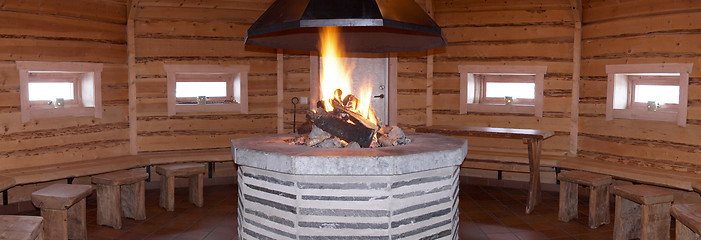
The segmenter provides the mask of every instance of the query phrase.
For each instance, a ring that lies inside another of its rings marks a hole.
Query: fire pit
[[[238,212],[239,237],[245,239],[435,239],[441,238],[454,239],[457,233],[458,218],[457,214],[459,166],[467,153],[467,142],[461,139],[431,134],[407,134],[413,141],[408,145],[378,148],[316,148],[286,143],[293,135],[269,135],[232,140],[232,153],[238,166],[239,197]]]

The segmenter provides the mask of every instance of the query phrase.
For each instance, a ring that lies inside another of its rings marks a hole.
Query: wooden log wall
[[[579,155],[585,157],[603,159],[618,163],[638,165],[683,171],[701,172],[701,164],[698,159],[701,142],[699,135],[701,131],[701,57],[701,49],[698,44],[701,40],[701,6],[698,1],[672,0],[608,1],[591,0],[583,2],[582,78],[580,84],[580,110]],[[690,76],[687,127],[679,127],[675,123],[624,119],[605,121],[607,77],[605,70],[606,64],[639,64],[642,63],[694,63],[693,70]]]
[[[124,0],[85,0],[63,1],[21,0],[9,0],[0,2],[0,75],[0,170],[61,163],[128,154],[129,149],[128,124],[128,96],[126,54],[126,5]],[[102,82],[103,116],[100,120],[92,117],[70,117],[43,119],[36,119],[23,124],[20,120],[20,100],[18,71],[14,61],[66,61],[103,63]]]
[[[570,0],[520,1],[498,1],[494,0],[480,1],[433,0],[434,18],[442,28],[449,42],[446,48],[435,50],[433,64],[433,90],[432,119],[433,125],[456,125],[544,129],[556,131],[556,135],[546,140],[543,145],[543,154],[563,155],[568,151],[572,87],[572,80],[574,19]],[[548,66],[544,84],[544,110],[542,118],[524,114],[471,113],[459,114],[460,76],[458,70],[458,65],[515,65]],[[400,97],[413,104],[400,105],[400,121],[410,125],[421,125],[426,119],[420,108],[425,108],[421,95],[425,93],[422,71],[426,65],[421,62],[426,58],[416,57],[414,58],[400,58],[400,81],[406,84],[400,92]],[[512,141],[501,139],[471,138],[470,148],[505,149],[519,149],[525,152],[525,145],[519,140]]]
[[[244,47],[243,41],[247,29],[273,1],[241,0],[211,1],[155,0],[140,0],[135,17],[136,84],[137,143],[139,152],[216,148],[230,147],[230,139],[263,134],[273,134],[277,132],[277,60],[275,50]],[[249,114],[229,113],[208,113],[167,115],[166,73],[163,68],[163,63],[194,64],[242,64],[251,65],[248,77],[248,92]]]

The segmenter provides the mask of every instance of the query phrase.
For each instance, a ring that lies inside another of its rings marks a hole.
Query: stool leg
[[[640,236],[641,240],[669,240],[670,238],[669,231],[670,233],[670,224],[671,218],[670,214],[671,202],[656,204],[648,205],[644,205],[642,208],[642,231]]]
[[[60,210],[52,209],[47,209],[41,208],[41,215],[44,220],[43,231],[46,239],[57,240],[67,240],[68,238],[67,212],[65,209]]]
[[[589,224],[590,228],[596,228],[601,225],[610,223],[609,196],[609,185],[603,185],[601,186],[592,186],[590,191],[589,204]]]
[[[161,175],[161,187],[160,194],[159,205],[164,208],[168,211],[174,211],[174,188],[175,180],[173,176],[166,177],[166,176]]]
[[[617,240],[626,240],[634,238],[639,238],[641,230],[641,209],[640,205],[627,199],[617,196],[616,195],[615,204],[614,239]]]
[[[86,216],[86,202],[85,198],[79,201],[79,202],[68,208],[67,213],[68,227],[68,239],[87,239]]]
[[[698,239],[696,233],[695,233],[688,227],[678,220],[676,220],[675,223],[675,231],[676,239],[679,240],[694,240]]]
[[[189,201],[199,207],[203,207],[203,178],[204,174],[198,174],[189,178]]]
[[[121,198],[122,212],[125,217],[131,218],[137,220],[142,220],[146,219],[145,208],[145,198],[144,181],[139,181],[139,182],[131,184],[122,185],[121,188],[122,193]]]
[[[560,181],[559,203],[559,207],[558,218],[560,221],[567,222],[578,217],[578,185],[572,182]]]
[[[111,185],[97,184],[97,225],[104,225],[113,227],[115,229],[121,229],[122,225],[121,219],[120,198],[120,185]]]

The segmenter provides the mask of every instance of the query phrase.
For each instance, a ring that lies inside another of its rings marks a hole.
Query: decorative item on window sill
[[[54,102],[54,108],[63,108],[65,106],[65,102],[63,98],[56,98]]]
[[[511,104],[513,100],[512,96],[505,96],[504,98],[504,102],[506,105],[510,105]]]
[[[235,100],[225,100],[224,103],[239,103]]]
[[[659,107],[659,105],[654,101],[648,101],[647,104],[647,110],[650,111],[657,111],[657,110]]]
[[[197,102],[199,105],[203,105],[207,103],[206,102],[207,97],[205,96],[198,96],[197,98]]]

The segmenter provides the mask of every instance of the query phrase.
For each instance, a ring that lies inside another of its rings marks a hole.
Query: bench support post
[[[208,162],[208,177],[209,179],[213,178],[213,174],[215,170],[215,166],[214,162]]]
[[[7,189],[2,191],[3,197],[2,196],[3,205],[8,205],[8,191]]]
[[[149,165],[150,166],[146,166],[146,172],[148,175],[148,179],[147,177],[146,182],[151,182],[151,166]]]
[[[72,184],[74,179],[74,177],[71,177],[67,178],[67,184]]]

